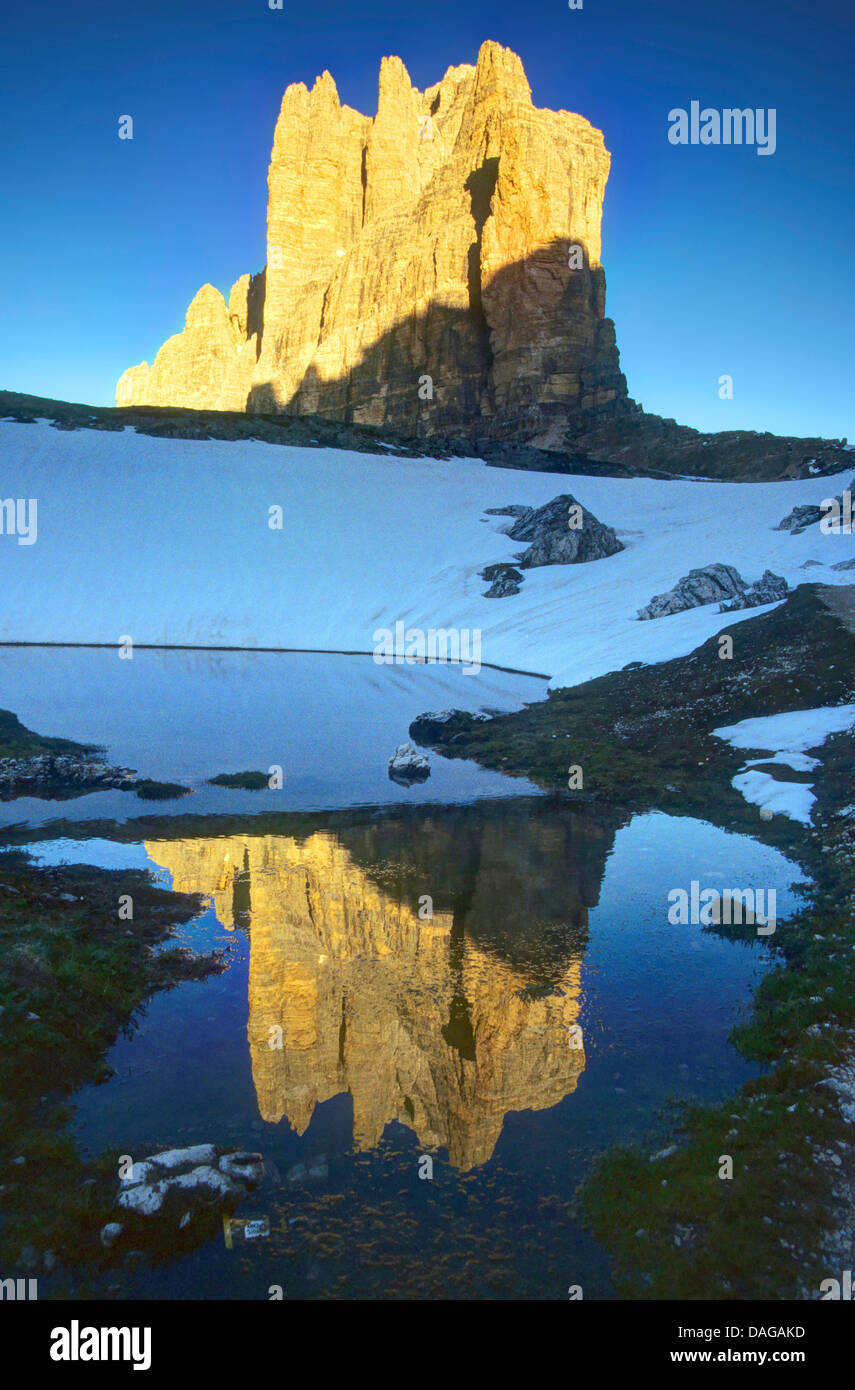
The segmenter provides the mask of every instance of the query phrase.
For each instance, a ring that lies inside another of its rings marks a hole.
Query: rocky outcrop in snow
[[[758,606],[783,599],[788,591],[787,581],[766,569],[761,579],[749,587],[734,566],[715,563],[699,568],[693,569],[668,592],[655,596],[646,607],[637,611],[639,620],[649,620],[669,615],[719,601],[721,612]]]
[[[827,509],[817,505],[810,504],[796,506],[778,525],[775,529],[780,530],[787,530],[794,534],[799,534],[808,527],[819,522],[826,513]],[[835,499],[842,513],[843,509],[843,494],[838,494]],[[850,493],[855,492],[855,477],[849,484],[847,489]]]
[[[526,510],[506,532],[511,540],[530,542],[528,549],[515,557],[520,568],[524,569],[557,564],[574,564],[592,561],[613,555],[625,549],[612,528],[603,524],[569,494],[562,494],[540,508]]]
[[[479,573],[491,586],[483,596],[497,598],[518,593],[524,577],[519,571],[543,566],[583,563],[607,557],[624,549],[613,528],[603,524],[569,494],[562,494],[540,508],[511,505],[504,508],[487,509],[489,515],[505,515],[514,518],[512,524],[502,529],[510,539],[530,542],[527,550],[516,555],[515,562],[519,569],[509,563],[491,564]]]
[[[490,588],[485,592],[484,597],[498,598],[518,593],[524,577],[521,572],[509,563],[498,563],[488,566],[480,572],[480,577],[490,584]]]
[[[780,601],[786,597],[789,587],[786,580],[767,569],[759,580],[732,599],[720,605],[720,612],[727,612],[759,606]]]

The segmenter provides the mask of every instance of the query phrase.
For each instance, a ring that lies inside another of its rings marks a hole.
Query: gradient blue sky
[[[226,293],[239,274],[264,266],[267,161],[285,85],[331,70],[343,102],[374,114],[380,56],[399,53],[420,89],[438,80],[449,65],[474,61],[481,41],[494,38],[521,54],[537,105],[577,110],[603,131],[613,158],[602,230],[608,313],[614,318],[630,393],[648,409],[702,428],[746,428],[853,438],[853,159],[853,12],[851,1],[765,0],[588,0],[576,11],[563,0],[348,4],[327,0],[271,11],[266,0],[77,0],[5,7],[0,129],[3,151],[0,253],[3,275],[0,387],[95,404],[113,404],[116,378],[180,329],[192,294],[208,280]],[[697,99],[702,105],[777,108],[777,152],[766,158],[750,147],[673,147],[667,142],[667,112]],[[118,140],[118,116],[134,116],[134,141]],[[718,400],[718,377],[733,376],[734,400]]]

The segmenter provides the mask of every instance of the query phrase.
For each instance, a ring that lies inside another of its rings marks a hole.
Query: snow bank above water
[[[750,584],[768,567],[795,585],[806,580],[843,584],[850,576],[829,566],[855,555],[853,536],[823,536],[816,527],[796,536],[773,529],[796,503],[818,503],[837,486],[832,478],[768,484],[604,479],[497,469],[474,460],[420,460],[261,443],[157,439],[126,431],[62,431],[47,425],[0,422],[3,496],[38,500],[38,542],[19,546],[13,536],[0,536],[4,601],[0,641],[116,642],[127,633],[136,643],[250,646],[372,651],[375,631],[404,620],[408,627],[482,630],[482,662],[549,674],[553,685],[572,685],[635,661],[655,662],[686,654],[719,630],[764,611],[720,615],[709,606],[642,624],[635,612],[692,568],[718,561],[735,565]],[[484,516],[485,509],[516,503],[537,507],[568,490],[603,522],[614,527],[626,550],[589,564],[530,570],[518,595],[486,600],[479,569],[512,559],[519,547],[500,532],[507,518]],[[283,530],[269,529],[269,508],[282,507]],[[810,558],[824,567],[803,569]]]
[[[751,803],[810,826],[815,797],[811,789],[813,784],[782,781],[755,769],[758,762],[783,764],[795,771],[809,771],[819,766],[819,759],[807,756],[807,750],[821,745],[829,735],[850,729],[855,721],[855,705],[850,704],[751,718],[712,730],[713,734],[740,749],[770,749],[775,755],[749,762],[731,783]]]

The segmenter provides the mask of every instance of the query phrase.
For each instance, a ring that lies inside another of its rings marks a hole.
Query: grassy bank
[[[37,1275],[55,1293],[85,1293],[87,1281],[111,1262],[99,1243],[99,1230],[108,1221],[116,1187],[115,1154],[94,1163],[83,1163],[67,1130],[69,1095],[81,1085],[106,1081],[110,1075],[104,1056],[122,1029],[132,1028],[140,1011],[154,992],[222,969],[217,957],[199,957],[180,949],[154,950],[169,939],[175,925],[200,913],[202,899],[155,888],[144,871],[103,871],[86,866],[36,867],[21,850],[8,850],[0,856],[0,1161],[0,1271],[3,1277]],[[132,919],[119,918],[119,898],[132,897]]]
[[[12,711],[0,710],[0,758],[28,758],[48,754],[60,755],[67,754],[83,758],[103,751],[94,745],[83,745],[64,738],[42,736],[26,728]]]

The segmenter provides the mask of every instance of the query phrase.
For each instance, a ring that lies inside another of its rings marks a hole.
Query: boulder
[[[261,1154],[242,1151],[225,1152],[212,1144],[201,1144],[186,1148],[166,1150],[134,1164],[131,1175],[122,1180],[116,1203],[125,1220],[147,1223],[158,1216],[169,1229],[182,1230],[188,1223],[188,1217],[201,1209],[217,1210],[236,1203],[245,1194],[259,1185],[264,1175],[264,1166]]]
[[[796,506],[778,525],[775,529],[780,530],[787,530],[794,534],[800,534],[808,527],[819,522],[826,513],[826,509],[814,504]],[[844,510],[842,494],[837,494],[835,499],[839,505],[841,514]],[[855,476],[844,491],[855,492]]]
[[[655,596],[646,607],[637,611],[639,620],[651,620],[715,602],[720,604],[719,612],[733,611],[778,601],[786,596],[788,589],[787,581],[767,570],[759,580],[749,587],[734,566],[718,563],[714,563],[701,568],[693,569],[668,592]]]
[[[778,525],[775,529],[780,530],[787,530],[794,534],[799,534],[809,526],[819,522],[823,514],[822,509],[818,506],[810,504],[795,507]]]
[[[480,572],[480,577],[490,584],[490,588],[484,593],[484,597],[497,598],[516,594],[520,591],[520,587],[524,577],[521,572],[509,563],[499,563],[488,566]]]
[[[779,601],[785,598],[789,590],[788,581],[769,570],[765,570],[761,578],[739,595],[720,605],[719,612],[728,612],[760,606]]]
[[[415,782],[425,781],[430,775],[430,768],[429,761],[426,755],[419,752],[411,742],[399,745],[389,762],[388,773],[390,779],[402,785],[409,785]]]
[[[201,1144],[182,1149],[173,1149],[154,1155],[139,1167],[145,1167],[150,1171],[154,1166],[171,1170],[198,1164],[210,1164],[216,1160],[217,1151],[215,1146],[211,1144]]]
[[[624,549],[613,528],[602,523],[570,494],[562,494],[538,509],[527,509],[506,532],[511,540],[530,542],[528,549],[515,557],[520,569],[527,569],[556,564],[572,564],[588,562],[614,555]]]

